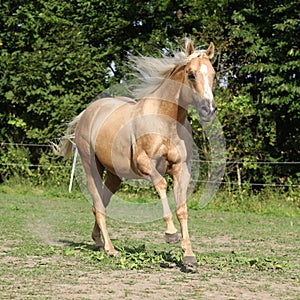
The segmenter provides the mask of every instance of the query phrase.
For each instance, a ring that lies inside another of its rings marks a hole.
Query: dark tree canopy
[[[54,1],[5,0],[0,3],[0,72],[1,76],[0,87],[0,142],[31,143],[46,143],[62,134],[65,123],[82,110],[102,91],[128,77],[126,62],[127,54],[159,55],[159,51],[170,51],[179,46],[181,37],[187,36],[196,39],[198,46],[205,46],[211,41],[215,42],[216,50],[215,65],[217,76],[215,95],[219,110],[219,119],[223,126],[230,160],[249,161],[300,161],[299,142],[300,138],[299,65],[299,1],[272,0],[234,1],[230,0],[192,1],[172,1],[168,0],[140,1],[118,0],[107,1],[89,0]],[[279,177],[283,183],[290,178],[300,177],[299,164],[292,167],[283,166],[258,168],[249,163],[241,167],[244,179],[277,182]],[[40,154],[32,153],[32,159],[37,160]],[[194,120],[193,127],[200,126]]]

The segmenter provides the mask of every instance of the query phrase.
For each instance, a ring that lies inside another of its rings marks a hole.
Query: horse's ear
[[[193,52],[194,54],[194,45],[193,41],[189,40],[186,46],[186,51],[185,49],[186,56],[188,56],[192,54]]]
[[[214,55],[214,50],[215,48],[213,42],[210,42],[210,44],[208,48],[205,53],[206,53],[206,55],[210,58],[208,59],[212,59]]]

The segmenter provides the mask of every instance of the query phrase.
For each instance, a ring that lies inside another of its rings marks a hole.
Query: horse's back
[[[82,136],[82,135],[86,138],[92,135],[95,128],[101,128],[101,124],[105,124],[104,123],[107,119],[107,118],[111,117],[114,112],[124,105],[128,106],[134,105],[136,102],[132,99],[124,97],[117,98],[103,98],[96,100],[89,105],[84,112],[78,124],[76,129],[77,133],[76,137]]]
[[[114,173],[115,169],[114,165],[118,164],[118,167],[122,169],[130,169],[130,149],[131,145],[130,124],[131,117],[136,103],[133,99],[123,97],[117,98],[102,98],[91,103],[87,108],[80,120],[76,129],[76,145],[81,153],[85,151],[87,157],[88,156],[95,155],[104,167]],[[129,172],[127,170],[123,172]]]

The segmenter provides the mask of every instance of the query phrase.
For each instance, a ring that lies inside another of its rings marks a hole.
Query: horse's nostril
[[[202,106],[201,109],[202,113],[206,114],[210,113],[208,112],[210,111],[208,106]]]

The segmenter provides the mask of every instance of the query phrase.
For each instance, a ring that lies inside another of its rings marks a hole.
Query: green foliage
[[[294,187],[287,190],[278,188],[266,187],[260,190],[253,190],[251,186],[244,186],[240,189],[236,186],[231,186],[230,184],[224,188],[221,187],[213,201],[205,208],[209,210],[217,210],[234,212],[251,213],[262,215],[271,215],[287,217],[300,217],[300,191],[299,187]],[[199,200],[201,196],[201,189],[191,196],[188,202],[188,208],[192,210],[199,211],[200,209],[199,204]]]
[[[148,55],[159,55],[159,50],[169,53],[180,44],[180,39],[185,36],[196,38],[199,47],[213,41],[216,45],[216,54],[214,64],[217,71],[215,97],[219,111],[218,117],[223,127],[229,160],[245,162],[239,170],[243,182],[299,184],[299,165],[257,165],[256,161],[270,161],[274,162],[299,161],[300,154],[297,142],[300,138],[299,69],[299,1],[272,0],[238,1],[234,0],[190,1],[183,0],[177,1],[163,0],[147,1],[98,1],[94,0],[52,1],[5,0],[0,3],[0,78],[0,142],[44,144],[59,137],[65,129],[65,125],[101,92],[116,83],[129,78],[126,57],[128,53]],[[39,165],[48,155],[45,149],[3,149],[1,149],[1,180],[14,174],[32,177],[35,169],[24,165],[25,171],[17,169],[14,163]],[[192,112],[190,117],[198,146],[203,152],[199,155],[205,159],[210,157],[209,144]],[[234,164],[227,167],[226,180],[236,181],[238,167]]]
[[[233,43],[239,46],[232,50],[235,55],[231,60],[233,78],[229,82],[238,94],[239,104],[248,106],[248,114],[242,113],[243,122],[233,120],[233,126],[225,130],[232,133],[236,141],[242,142],[240,146],[243,154],[254,161],[299,161],[299,148],[294,141],[300,138],[299,125],[299,117],[300,107],[298,102],[299,96],[299,54],[296,44],[299,26],[299,7],[297,1],[281,1],[277,2],[271,1],[256,1],[252,2],[243,2],[239,10],[235,10],[231,17],[232,22],[227,27]],[[251,170],[244,173],[248,179],[254,181],[272,182],[272,180],[285,182],[289,176],[294,175],[296,167],[292,166],[281,165],[267,170],[265,166],[261,166],[254,174]],[[240,160],[243,156],[237,151],[230,152]],[[234,96],[230,96],[230,100],[234,101]],[[244,101],[245,97],[251,101]]]
[[[2,8],[3,18],[1,34],[1,62],[2,78],[0,86],[1,94],[5,96],[1,101],[4,114],[1,114],[1,123],[6,125],[2,127],[1,137],[3,141],[9,138],[15,142],[46,143],[60,135],[64,124],[83,108],[99,91],[104,83],[103,79],[105,73],[100,72],[104,68],[99,58],[99,54],[85,42],[85,38],[78,27],[73,22],[72,5],[61,5],[59,1],[53,2],[37,1],[33,3],[21,2],[8,2],[4,3]]]
[[[236,270],[237,268],[248,269],[254,269],[258,271],[280,271],[284,270],[285,266],[274,257],[249,257],[242,253],[237,253],[234,251],[232,251],[231,254],[225,253],[216,253],[206,256],[202,256],[198,255],[197,259],[198,258],[203,266],[207,266],[216,268],[223,271],[223,272],[227,272],[231,270]]]
[[[163,268],[171,268],[178,267],[185,272],[196,272],[196,268],[192,269],[185,268],[182,263],[182,253],[172,251],[151,251],[143,244],[136,246],[129,246],[116,249],[119,251],[117,257],[108,257],[104,251],[91,251],[91,247],[86,245],[71,246],[64,249],[64,255],[69,256],[78,256],[90,262],[105,264],[113,266],[114,269],[137,270],[149,270],[160,267]],[[201,268],[202,267],[207,267],[225,272],[232,271],[238,269],[253,269],[257,271],[282,271],[290,266],[279,261],[274,257],[250,257],[242,253],[238,253],[233,251],[230,253],[226,252],[220,253],[220,252],[204,254],[205,255],[197,253],[197,260]]]
[[[0,181],[4,181],[6,179],[10,177],[20,177],[27,178],[33,176],[33,173],[29,166],[30,162],[30,154],[28,148],[24,148],[12,146],[7,147],[0,147],[0,167],[1,173]]]
[[[33,187],[38,185],[45,186],[59,187],[67,184],[70,176],[71,165],[71,161],[65,161],[64,163],[56,158],[53,153],[48,151],[47,146],[43,152],[39,151],[39,154],[36,159],[32,162],[33,152],[30,152],[28,147],[17,146],[9,144],[9,145],[0,147],[0,182],[7,181],[29,185]]]

